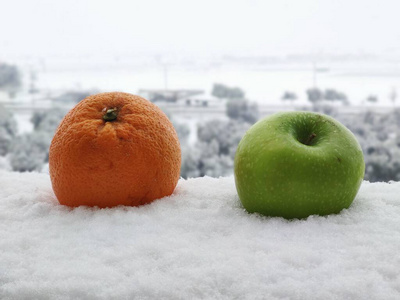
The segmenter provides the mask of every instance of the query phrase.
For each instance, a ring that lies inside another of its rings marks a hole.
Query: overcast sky
[[[331,53],[355,53],[364,52],[378,54],[400,54],[400,0],[259,0],[246,1],[224,0],[200,0],[194,1],[182,0],[98,1],[0,0],[1,7],[0,18],[0,55],[12,53],[26,55],[79,54],[97,53],[118,54],[157,54],[170,53],[188,55],[219,55],[223,54],[246,55],[255,55],[324,52]]]

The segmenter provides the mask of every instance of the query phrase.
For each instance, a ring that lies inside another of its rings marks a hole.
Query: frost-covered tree
[[[326,89],[324,93],[324,94],[323,98],[328,101],[345,101],[347,100],[347,96],[342,92],[340,92],[334,89]]]
[[[331,102],[341,102],[346,105],[350,104],[349,103],[348,99],[345,93],[338,91],[334,89],[327,89],[323,91],[317,88],[311,88],[306,91],[309,102],[310,102],[314,105],[316,105],[324,101]]]
[[[400,180],[400,110],[395,110],[389,113],[381,115],[370,111],[366,113],[362,113],[355,115],[337,115],[338,119],[348,127],[355,135],[360,143],[363,150],[366,168],[365,175],[365,179],[373,182],[380,181]]]
[[[370,103],[377,103],[378,101],[378,97],[375,95],[371,95],[373,94],[369,95],[366,99],[366,101],[368,101]]]
[[[176,131],[181,145],[187,144],[190,133],[190,129],[186,124],[179,122],[174,119],[173,118],[172,123]]]
[[[289,91],[285,91],[281,98],[281,100],[286,102],[287,101],[288,101],[292,103],[293,103],[293,101],[297,100],[298,97],[297,96],[294,92]]]
[[[12,113],[4,107],[5,106],[0,105],[0,156],[6,155],[10,150],[11,145],[12,141],[15,137],[17,134],[17,124],[15,119]]]
[[[51,139],[49,140],[47,133],[43,132],[37,132],[35,131],[31,133],[27,133],[17,137],[12,144],[11,152],[9,156],[11,166],[14,171],[24,172],[27,171],[41,170],[46,160],[48,160],[48,149],[50,145]]]
[[[52,135],[53,135],[58,126],[62,119],[66,114],[68,112],[64,109],[59,107],[54,107],[49,110],[43,111],[35,111],[31,118],[31,122],[33,123],[34,129],[36,131],[41,131],[48,132]]]
[[[245,92],[241,89],[237,87],[229,87],[223,84],[215,83],[212,90],[212,95],[218,98],[224,98],[231,99],[240,98],[244,98],[245,96]]]
[[[0,63],[0,90],[7,92],[10,96],[12,98],[14,97],[16,93],[20,88],[22,83],[21,78],[21,74],[17,66],[4,63]]]
[[[158,105],[159,108],[165,113],[168,118],[172,123],[176,131],[181,145],[186,144],[190,135],[190,130],[189,126],[179,121],[175,118],[173,116],[166,106]]]
[[[194,146],[189,149],[186,148],[183,152],[183,157],[181,169],[181,176],[185,178],[208,176],[215,177],[224,176],[232,174],[233,160],[230,156],[220,153],[218,141],[214,139],[210,143],[199,141]]]
[[[212,91],[212,95],[218,98],[226,98],[227,95],[226,90],[226,86],[222,84],[216,83],[213,86]]]
[[[316,112],[321,113],[334,117],[338,114],[338,109],[333,106],[326,103],[315,103],[312,108],[313,111]]]
[[[389,94],[389,98],[393,104],[394,106],[398,97],[398,96],[396,88],[392,88],[392,89]]]
[[[180,173],[181,177],[186,178],[191,178],[200,177],[200,167],[199,163],[200,159],[200,150],[195,147],[183,146],[182,148],[182,152],[181,169]]]
[[[26,171],[41,170],[43,166],[48,160],[49,147],[54,134],[59,124],[66,113],[66,110],[56,107],[46,111],[36,112],[32,116],[31,121],[34,126],[34,132],[26,133],[14,139],[11,145],[11,152],[9,155],[10,163],[14,171],[18,171],[22,172]]]
[[[198,140],[195,145],[182,148],[183,155],[182,159],[181,176],[185,178],[207,176],[218,177],[232,174],[233,170],[233,162],[237,146],[242,137],[246,131],[251,125],[242,121],[232,120],[227,121],[219,120],[212,120],[199,126],[198,131]]]
[[[234,120],[225,121],[221,120],[213,120],[203,124],[199,126],[197,134],[199,142],[211,143],[214,139],[218,144],[218,153],[228,155],[233,158],[236,150],[237,145],[246,131],[252,126],[248,123],[243,122],[239,122]]]
[[[311,88],[307,90],[306,89],[306,93],[309,101],[310,102],[313,104],[314,104],[323,100],[323,93],[320,89],[316,88]]]
[[[241,98],[242,99],[232,99],[228,100],[226,108],[226,113],[229,118],[235,120],[246,122],[252,124],[256,122],[258,120],[259,116],[258,105],[255,103],[249,103],[249,101],[245,99]]]
[[[241,89],[237,87],[233,87],[228,90],[228,94],[227,98],[229,99],[233,99],[244,98],[245,96],[245,92]]]

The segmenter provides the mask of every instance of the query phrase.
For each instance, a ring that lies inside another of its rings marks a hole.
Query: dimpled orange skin
[[[53,189],[60,204],[75,207],[83,205],[105,208],[119,205],[136,206],[149,203],[155,200],[172,194],[180,177],[181,153],[180,145],[175,129],[165,114],[158,107],[142,97],[120,92],[112,92],[89,96],[80,102],[64,117],[57,130],[51,144],[49,154],[49,170]],[[113,121],[104,121],[103,116],[106,110],[117,108],[117,119]]]

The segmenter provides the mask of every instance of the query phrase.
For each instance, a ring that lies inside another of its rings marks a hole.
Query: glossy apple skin
[[[280,216],[288,219],[295,218],[305,218],[311,215],[326,215],[339,212],[351,205],[361,185],[364,175],[365,167],[362,150],[354,135],[343,125],[329,116],[310,112],[285,112],[272,115],[261,120],[252,126],[239,143],[235,157],[234,166],[235,183],[239,197],[245,209],[249,212],[255,212],[269,216]],[[306,145],[312,133],[316,135],[311,140],[310,145]]]

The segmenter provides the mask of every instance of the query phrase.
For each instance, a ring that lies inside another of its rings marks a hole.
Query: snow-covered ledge
[[[364,183],[353,205],[338,215],[323,217],[312,216],[305,220],[288,221],[280,218],[271,218],[248,214],[242,208],[236,194],[233,178],[200,178],[180,181],[174,195],[142,207],[120,207],[111,209],[69,208],[57,204],[48,175],[35,173],[14,173],[2,171],[0,175],[0,299],[191,299],[196,298],[221,299],[270,299],[279,298],[302,299],[400,299],[400,183]]]

